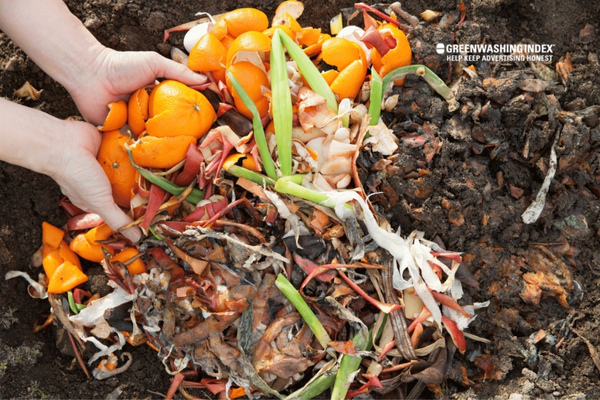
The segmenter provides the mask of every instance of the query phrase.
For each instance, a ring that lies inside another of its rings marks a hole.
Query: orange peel
[[[241,61],[232,65],[229,69],[232,74],[240,83],[249,96],[255,104],[261,117],[265,116],[269,109],[269,97],[263,93],[264,88],[269,88],[269,82],[268,77],[264,70],[249,62],[245,61]],[[235,105],[239,112],[251,120],[253,115],[245,105],[229,81],[227,80],[228,87],[232,94]]]
[[[76,235],[70,243],[69,248],[79,256],[89,261],[96,262],[101,262],[104,258],[103,249],[110,254],[114,254],[114,249],[96,242],[106,240],[115,233],[107,224],[103,224],[91,229],[87,232]]]
[[[120,131],[116,130],[102,133],[102,141],[98,152],[97,159],[106,174],[111,185],[113,198],[118,205],[122,207],[129,207],[130,200],[133,196],[133,188],[135,187],[138,175],[137,171],[130,163],[124,144],[129,140],[128,136],[122,135]]]
[[[49,279],[48,288],[48,292],[57,294],[66,292],[88,281],[88,277],[81,270],[78,266],[66,261],[60,265]]]
[[[381,56],[378,51],[374,48],[371,54],[371,58],[373,65],[381,77],[383,77],[395,69],[405,66],[410,65],[412,61],[412,57],[411,48],[404,32],[391,23],[387,23],[380,26],[378,30],[384,39],[393,38],[396,42],[396,46],[388,51],[384,56]]]
[[[215,24],[212,31],[219,40],[223,39],[227,35],[237,37],[243,33],[249,31],[257,31],[262,32],[268,28],[269,24],[268,18],[264,12],[254,8],[239,8],[224,14]]]
[[[58,248],[63,240],[64,235],[65,233],[62,229],[55,226],[49,223],[44,221],[42,224],[42,242],[43,244],[54,248]]]
[[[144,136],[140,138],[130,146],[133,160],[136,164],[143,167],[169,169],[185,159],[189,145],[197,141],[196,137],[185,135],[178,135],[180,136],[166,137]]]
[[[347,98],[354,99],[357,95],[361,88],[366,76],[366,67],[360,60],[356,60],[353,62],[340,72],[330,85],[332,91],[341,99]]]
[[[109,111],[102,126],[98,126],[98,130],[103,131],[108,131],[115,130],[119,129],[124,126],[127,121],[128,111],[128,107],[126,102],[122,100],[116,102],[112,102],[108,104]]]
[[[362,48],[356,43],[344,38],[333,37],[323,42],[320,56],[327,64],[335,66],[340,74],[329,73],[324,76],[333,91],[340,99],[347,98],[354,99],[360,90],[366,77],[367,67],[366,55]]]
[[[321,37],[321,30],[319,27],[318,29],[310,27],[302,28],[303,29],[299,33],[296,38],[299,44],[303,46],[308,47],[314,45],[318,43]]]
[[[137,258],[133,261],[127,264],[132,258],[138,256],[139,252],[136,248],[130,247],[124,249],[118,253],[112,256],[110,260],[112,262],[120,262],[127,265],[126,266],[130,274],[134,275],[146,272],[147,268],[145,263],[139,258]]]
[[[254,31],[248,31],[238,36],[231,44],[227,51],[226,60],[226,67],[229,68],[232,63],[246,60],[254,63],[255,64],[268,60],[267,54],[270,50],[271,44],[271,39],[265,33]],[[253,54],[257,54],[260,61],[255,57],[252,57]]]
[[[274,19],[273,17],[272,25],[277,25],[277,20],[283,16],[288,15],[297,20],[302,14],[304,10],[304,5],[301,1],[293,0],[288,0],[279,4],[275,12]]]
[[[289,28],[289,36],[294,40],[296,40],[297,35],[302,32],[303,28],[301,26],[293,16],[286,12],[281,15],[282,16],[276,17],[273,21],[273,27],[285,26]]]
[[[56,249],[46,245],[45,244],[42,265],[46,275],[49,279],[63,262],[67,261],[77,266],[81,269],[81,264],[77,255],[70,249],[68,244],[63,240]]]
[[[144,88],[139,88],[130,98],[128,104],[128,122],[131,132],[137,135],[141,134],[145,129],[145,122],[149,116],[149,112],[148,108],[149,104],[149,96],[147,92]]]
[[[187,135],[199,138],[208,132],[217,117],[213,107],[204,95],[182,83],[172,80],[165,80],[155,87],[149,97],[149,118],[146,122],[147,135],[160,137],[167,136]]]
[[[316,56],[321,52],[322,48],[322,44],[331,37],[329,34],[320,33],[317,43],[310,45],[303,49],[304,53],[311,58]]]
[[[280,29],[281,30],[287,35],[291,37],[293,37],[293,33],[291,31],[290,27],[286,25],[276,25],[278,26],[273,26],[263,31],[263,33],[272,39],[273,36],[276,30]]]
[[[331,85],[336,78],[338,77],[339,73],[339,72],[334,69],[330,69],[321,73],[321,74],[329,86],[330,85]]]
[[[327,64],[335,66],[340,72],[354,61],[359,60],[366,66],[366,56],[362,48],[357,44],[345,38],[331,37],[323,42],[320,56]]]
[[[219,39],[211,32],[207,33],[208,34],[203,35],[190,52],[188,60],[188,67],[194,71],[205,72],[210,72],[224,70],[225,68],[225,58],[227,54],[227,49]]]

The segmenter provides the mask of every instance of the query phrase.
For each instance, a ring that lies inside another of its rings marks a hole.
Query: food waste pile
[[[455,354],[465,352],[471,341],[487,342],[467,331],[478,310],[490,303],[465,303],[460,275],[467,276],[460,254],[417,231],[405,233],[381,216],[382,206],[369,201],[375,193],[369,171],[393,173],[399,153],[399,139],[380,115],[398,104],[397,90],[408,77],[418,79],[429,96],[440,99],[450,114],[459,108],[454,91],[426,65],[413,63],[413,52],[406,36],[411,26],[440,18],[435,12],[422,13],[421,20],[403,12],[399,4],[376,8],[361,4],[332,20],[328,35],[321,27],[302,27],[297,21],[303,10],[302,2],[291,0],[280,4],[272,21],[259,9],[241,8],[217,16],[203,15],[201,19],[166,31],[165,36],[186,29],[184,49],[173,49],[172,58],[206,76],[206,84],[194,88],[169,79],[136,91],[129,100],[109,104],[98,159],[112,184],[114,201],[129,212],[143,239],[134,244],[105,224],[97,215],[81,211],[65,197],[60,203],[71,217],[63,228],[44,223],[42,247],[34,258],[43,271],[36,280],[21,272],[10,272],[6,278],[22,276],[30,281],[30,295],[50,301],[53,313],[44,324],[60,323],[68,332],[84,373],[102,380],[126,370],[133,360],[127,346],[151,345],[172,380],[167,399],[178,391],[188,398],[197,388],[226,397],[312,398],[327,393],[331,398],[342,399],[372,392],[382,395],[398,390],[413,398],[444,383]],[[89,273],[103,271],[107,290],[100,294],[89,289]],[[535,219],[539,204],[533,204],[527,217]],[[423,145],[421,136],[408,139],[415,146]],[[80,355],[84,347],[91,356],[86,360]]]

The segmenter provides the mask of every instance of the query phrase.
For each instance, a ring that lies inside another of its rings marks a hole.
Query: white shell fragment
[[[557,157],[555,149],[558,137],[558,135],[552,146],[549,163],[549,169],[540,189],[535,199],[522,215],[522,220],[527,224],[531,224],[537,221],[545,206],[546,196],[553,178],[556,172],[557,166]]]

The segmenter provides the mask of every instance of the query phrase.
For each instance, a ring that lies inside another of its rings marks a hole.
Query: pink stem
[[[409,28],[398,21],[392,18],[388,15],[378,10],[371,6],[364,3],[356,3],[355,8],[363,9],[364,10],[369,11],[375,14],[386,21],[395,25],[401,29],[405,32],[409,32]]]
[[[402,308],[402,306],[395,304],[389,304],[381,302],[375,299],[370,296],[354,282],[346,276],[344,272],[340,270],[338,272],[341,276],[351,288],[364,298],[370,303],[376,307],[381,311],[387,314]]]

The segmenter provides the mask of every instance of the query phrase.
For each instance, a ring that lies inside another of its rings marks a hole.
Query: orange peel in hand
[[[114,130],[115,131],[104,132],[102,136],[102,141],[98,152],[97,159],[106,174],[111,185],[113,197],[116,203],[122,207],[129,207],[130,200],[133,196],[133,189],[137,180],[138,172],[130,163],[124,144],[129,140],[128,136],[122,135],[120,131]]]
[[[196,143],[197,139],[193,136],[182,135],[178,136],[168,137],[142,136],[130,146],[133,160],[136,164],[143,167],[168,169],[176,165],[186,158],[186,154],[190,144]]]
[[[143,87],[135,92],[130,98],[128,104],[128,123],[131,131],[136,135],[141,134],[145,129],[145,121],[149,118],[149,113],[148,109],[149,105],[149,96],[147,92]]]
[[[146,128],[148,135],[161,137],[168,136],[188,135],[199,138],[208,132],[217,117],[214,109],[204,95],[182,83],[172,80],[165,80],[155,87],[149,97],[149,118],[146,122]]]
[[[122,100],[116,102],[112,102],[108,104],[109,111],[103,125],[98,127],[98,130],[104,132],[106,131],[117,130],[124,126],[127,121],[128,111],[128,107],[126,102]]]

